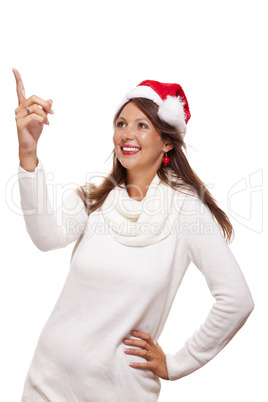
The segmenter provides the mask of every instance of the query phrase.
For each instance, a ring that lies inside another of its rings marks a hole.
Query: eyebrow
[[[145,117],[143,118],[139,118],[135,119],[135,122],[141,121],[145,121],[144,120],[149,123],[149,120]],[[125,121],[127,121],[124,117],[120,116],[117,120],[121,119]]]

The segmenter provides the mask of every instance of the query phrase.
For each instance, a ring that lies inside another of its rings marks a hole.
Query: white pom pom
[[[158,114],[161,120],[162,120],[177,128],[182,134],[182,135],[185,134],[186,130],[185,116],[184,111],[184,102],[180,99],[182,98],[178,97],[167,96],[167,97],[159,107]]]

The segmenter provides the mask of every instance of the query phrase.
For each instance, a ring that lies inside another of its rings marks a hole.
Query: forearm
[[[85,229],[88,217],[82,201],[74,189],[64,200],[64,203],[54,211],[53,207],[50,202],[48,194],[45,173],[41,161],[39,161],[38,166],[34,172],[26,171],[19,165],[19,185],[21,200],[21,205],[26,225],[26,228],[33,242],[40,250],[45,251],[63,247],[78,239],[80,235]]]

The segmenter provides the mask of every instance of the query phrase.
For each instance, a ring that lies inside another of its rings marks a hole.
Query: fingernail
[[[55,114],[54,113],[53,109],[50,109],[49,113],[51,114]]]
[[[124,351],[125,353],[129,353],[131,350],[129,348],[125,348]]]
[[[130,332],[134,335],[137,335],[138,332],[134,330],[133,330]]]

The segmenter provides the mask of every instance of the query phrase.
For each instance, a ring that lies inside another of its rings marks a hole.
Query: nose
[[[130,140],[134,138],[135,136],[134,132],[131,128],[131,127],[128,126],[124,131],[123,136],[124,140]]]

